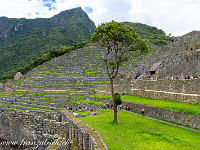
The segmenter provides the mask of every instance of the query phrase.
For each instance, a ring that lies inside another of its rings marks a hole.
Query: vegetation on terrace
[[[191,114],[198,115],[200,116],[200,105],[193,104],[189,103],[177,102],[179,101],[162,100],[151,99],[137,96],[129,95],[124,95],[121,97],[122,101],[123,102],[127,102],[139,104],[144,105],[151,107],[155,107],[158,108],[171,110],[181,112],[183,112],[187,114]],[[111,96],[101,95],[90,96],[102,99],[107,99],[112,100],[112,98]],[[86,100],[85,102],[87,102]]]
[[[43,90],[48,89],[72,90],[87,91],[93,91],[98,89],[104,84],[108,83],[108,78],[105,73],[105,69],[103,67],[103,60],[99,56],[101,51],[98,47],[88,46],[83,48],[72,51],[61,56],[55,58],[45,63],[30,71],[26,74],[25,78],[19,81],[15,81],[12,88],[23,89],[27,89],[38,88]],[[121,71],[123,71],[124,67]]]
[[[158,108],[171,110],[176,111],[183,112],[187,114],[192,114],[199,115],[200,117],[200,105],[193,104],[189,103],[177,102],[179,101],[162,100],[150,99],[137,96],[128,95],[124,95],[123,97],[122,95],[122,101],[134,103],[139,104],[146,105],[152,107],[156,107]]]
[[[13,72],[13,70],[7,74],[2,75],[4,76],[0,76],[0,82],[5,83],[7,79],[13,79],[16,72],[22,72],[20,73],[25,74],[29,71],[46,62],[54,58],[62,55],[68,52],[70,52],[76,49],[82,48],[86,46],[88,43],[89,42],[85,41],[74,45],[75,46],[68,47],[64,47],[61,49],[56,49],[52,50],[48,53],[36,59],[32,62],[31,61],[28,65],[27,63],[24,67],[20,67],[16,68]],[[18,81],[20,82],[18,82],[14,84],[18,85],[23,81]],[[44,73],[42,72],[36,72],[39,73]],[[46,73],[48,73],[47,71]]]
[[[0,95],[0,99],[1,99],[0,103],[0,107],[2,108],[6,108],[10,110],[15,109],[21,111],[27,110],[30,109],[45,111],[52,111],[63,108],[64,107],[71,104],[75,99],[78,99],[85,96],[88,93],[78,92],[57,92],[37,91],[24,91],[20,90],[22,91],[10,92],[1,92]]]

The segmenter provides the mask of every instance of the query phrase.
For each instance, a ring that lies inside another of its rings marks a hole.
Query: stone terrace
[[[11,111],[15,109],[23,111],[29,109],[29,110],[36,109],[44,111],[51,111],[68,106],[75,101],[81,99],[85,99],[89,94],[93,94],[97,90],[103,85],[104,85],[110,82],[103,67],[104,63],[100,56],[101,50],[100,48],[90,46],[74,51],[53,59],[47,62],[28,72],[23,79],[13,82],[9,82],[5,85],[5,89],[9,90],[0,93],[0,107],[9,109]],[[122,73],[125,69],[126,63],[120,68]]]
[[[108,79],[104,69],[103,68],[103,62],[100,56],[99,55],[100,49],[96,48],[86,47],[87,48],[80,49],[76,51],[71,52],[59,57],[55,58],[36,68],[29,72],[28,73],[25,77],[26,78],[23,82],[21,87],[28,89],[34,89],[32,88],[43,89],[58,89],[71,90],[86,91],[90,91],[98,89],[102,85],[106,83],[108,83]]]

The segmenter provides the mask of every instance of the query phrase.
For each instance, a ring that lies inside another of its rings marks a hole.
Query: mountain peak
[[[50,18],[22,19],[11,18],[1,17],[0,20],[0,51],[1,55],[0,64],[0,78],[2,74],[7,72],[13,68],[22,67],[28,63],[30,63],[30,60],[33,60],[48,52],[53,48],[57,47],[58,48],[62,46],[71,46],[77,43],[83,41],[89,41],[95,29],[95,25],[93,21],[89,19],[87,13],[83,11],[81,7],[76,8],[64,11]]]

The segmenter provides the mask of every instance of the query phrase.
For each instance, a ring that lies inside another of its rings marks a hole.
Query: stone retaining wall
[[[66,113],[62,111],[61,114],[62,112],[62,120],[65,122],[69,122],[70,126],[69,133],[69,139],[71,143],[76,143],[76,144],[80,150],[97,150],[97,145],[98,147],[97,143],[96,143],[94,138],[91,134],[91,133],[86,132],[85,130],[74,121],[70,119],[70,117],[66,115]],[[103,145],[104,143],[105,150],[107,150],[107,148],[104,142],[102,141]]]
[[[115,81],[114,88],[115,92],[122,93],[124,92],[131,95],[138,96],[155,99],[159,99],[163,100],[164,99],[183,102],[191,103],[196,104],[200,104],[200,79],[182,80],[133,80],[132,82],[130,78],[125,78],[121,76],[119,76]],[[110,89],[110,85],[108,84],[104,86],[103,86],[99,92],[98,90],[98,94],[109,95],[111,95]]]
[[[130,106],[130,110],[136,112],[141,113],[142,108],[146,109],[145,110],[145,115],[153,117],[164,120],[177,123],[194,128],[200,129],[200,116],[189,114],[185,114],[187,113],[180,112],[169,110],[159,108],[151,107],[139,104],[130,103],[126,102],[123,102],[122,105],[125,109],[126,104]]]
[[[161,91],[145,90],[135,89],[131,89],[129,94],[136,96],[140,96],[153,99],[157,99],[164,100],[164,99],[169,100],[182,102],[196,104],[200,104],[200,95],[194,94],[189,94],[177,93]]]
[[[135,80],[131,83],[133,88],[136,89],[147,90],[162,91],[178,93],[189,94],[196,94],[200,95],[200,79],[188,79],[184,80]]]

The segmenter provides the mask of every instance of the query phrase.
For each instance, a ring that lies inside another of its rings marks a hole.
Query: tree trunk
[[[118,104],[114,103],[114,118],[113,122],[117,123],[117,105]]]
[[[114,92],[113,83],[113,79],[110,79],[111,91],[112,98],[114,99]]]
[[[111,92],[113,100],[114,116],[114,118],[113,122],[117,123],[117,105],[118,104],[114,103],[114,92],[113,83],[113,79],[110,80],[111,88]]]

